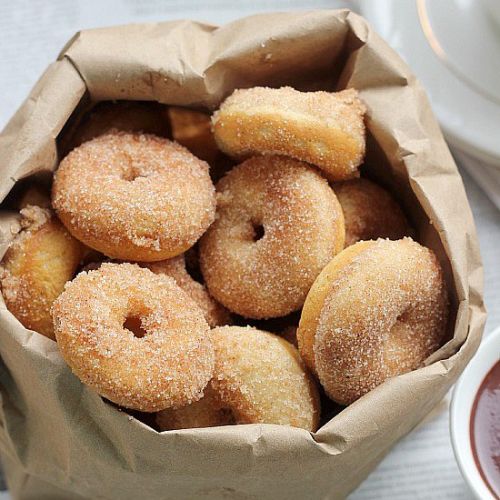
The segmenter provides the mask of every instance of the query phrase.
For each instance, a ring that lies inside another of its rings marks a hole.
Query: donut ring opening
[[[211,295],[231,311],[248,318],[260,319],[283,316],[300,308],[314,279],[334,255],[343,248],[345,232],[341,208],[332,190],[325,179],[313,167],[293,159],[276,156],[263,156],[250,159],[236,167],[217,184],[218,205],[217,218],[200,241],[200,261],[202,273]]]
[[[171,277],[157,275],[136,265],[104,263],[98,270],[80,274],[69,284],[53,305],[54,328],[61,354],[77,376],[101,395],[121,406],[145,412],[154,412],[170,407],[180,407],[200,398],[206,385],[212,376],[214,353],[209,334],[209,328],[199,308],[175,283]]]

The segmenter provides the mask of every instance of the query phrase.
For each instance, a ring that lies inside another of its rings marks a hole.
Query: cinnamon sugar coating
[[[62,292],[67,281],[71,280],[78,267],[84,251],[83,246],[67,232],[64,227],[50,210],[34,206],[28,206],[21,210],[21,231],[13,240],[2,261],[0,272],[0,280],[3,297],[7,307],[26,328],[36,331],[51,339],[55,340],[50,310],[53,302]]]
[[[103,263],[98,270],[81,273],[70,283],[53,305],[54,330],[62,356],[81,381],[93,388],[101,395],[121,406],[145,412],[152,412],[172,407],[181,407],[201,398],[205,387],[212,376],[214,363],[214,353],[207,324],[200,309],[168,276],[154,274],[149,270],[133,264]],[[143,333],[136,335],[127,325],[133,323]]]
[[[448,305],[447,292],[441,268],[433,252],[408,238],[396,241],[381,240],[357,243],[338,255],[322,272],[331,276],[317,322],[313,342],[313,352],[316,371],[328,397],[341,404],[349,404],[388,379],[420,367],[428,356],[437,349],[444,338],[448,315]]]
[[[358,176],[358,167],[362,163],[365,152],[365,130],[364,121],[365,107],[359,98],[356,90],[350,89],[335,93],[322,91],[314,92],[301,92],[287,86],[277,89],[262,87],[235,90],[221,105],[219,110],[213,116],[212,120],[215,138],[220,149],[229,155],[239,158],[246,157],[256,154],[277,154],[286,155],[315,165],[320,168],[328,179],[333,181],[350,179]]]
[[[342,207],[345,222],[346,234],[345,247],[349,246],[361,240],[371,240],[379,238],[387,238],[394,240],[410,235],[411,229],[405,216],[398,204],[388,192],[381,187],[367,179],[361,178],[333,185],[333,188]]]
[[[341,208],[332,190],[318,172],[307,164],[290,158],[275,156],[263,156],[250,159],[236,167],[217,184],[218,199],[217,218],[200,242],[200,260],[202,273],[211,295],[230,310],[248,318],[266,318],[283,316],[300,308],[314,279],[335,254],[343,248],[345,232]]]
[[[124,260],[147,261],[162,260],[180,254],[193,245],[213,221],[215,213],[215,192],[208,173],[208,165],[195,157],[183,147],[171,141],[150,135],[115,132],[99,137],[81,145],[64,158],[55,174],[52,195],[52,203],[62,221],[72,234],[87,245],[110,257]]]
[[[190,406],[173,411],[161,412],[157,417],[157,421],[163,430],[177,428],[200,427],[216,425],[263,423],[285,425],[303,428],[310,431],[316,431],[319,422],[320,406],[318,391],[314,381],[305,368],[296,349],[284,339],[270,333],[248,327],[225,326],[211,330],[216,356],[214,375],[204,398]]]

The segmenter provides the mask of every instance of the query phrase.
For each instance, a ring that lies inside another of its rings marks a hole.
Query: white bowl
[[[450,427],[452,444],[455,456],[462,474],[467,483],[478,499],[483,500],[495,500],[495,498],[485,483],[481,476],[473,456],[470,432],[470,418],[473,404],[478,390],[485,377],[490,370],[500,359],[500,328],[498,328],[483,340],[476,354],[464,371],[457,383],[454,390],[450,410]]]

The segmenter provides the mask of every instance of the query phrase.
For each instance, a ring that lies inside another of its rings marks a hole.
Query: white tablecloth
[[[59,50],[77,29],[133,22],[188,18],[220,24],[255,12],[287,10],[298,8],[327,8],[349,3],[324,0],[283,0],[240,2],[221,0],[202,2],[191,0],[145,0],[138,2],[130,0],[109,0],[105,2],[94,0],[30,0],[20,1],[0,0],[0,128],[20,104],[44,68],[56,57]],[[400,442],[395,447],[361,487],[350,498],[358,500],[377,499],[438,498],[468,499],[472,497],[463,480],[455,463],[449,438],[447,405],[445,401],[439,410],[415,431]],[[486,300],[489,311],[487,332],[500,324],[500,213],[468,175],[463,171],[464,181],[476,220],[485,267]],[[8,499],[8,493],[0,493],[0,500]],[[474,163],[469,161],[469,168],[474,168]]]

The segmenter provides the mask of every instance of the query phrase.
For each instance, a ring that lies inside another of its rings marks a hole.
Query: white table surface
[[[0,0],[0,128],[20,104],[42,71],[55,57],[68,38],[78,29],[130,22],[188,18],[207,21],[220,24],[255,12],[285,10],[296,8],[326,8],[348,3],[323,0],[302,1],[298,0],[255,0],[243,3],[218,0],[207,2],[172,0],[146,0],[139,2],[128,0],[113,0],[106,2],[94,0],[54,0],[50,2],[43,0],[20,1]],[[350,498],[358,500],[381,499],[434,498],[429,493],[429,484],[435,485],[436,490],[447,491],[439,498],[471,499],[472,495],[465,484],[455,463],[449,438],[447,409],[445,408],[427,423],[399,442],[367,480]],[[500,213],[468,175],[461,169],[477,226],[485,268],[485,296],[489,312],[486,333],[500,324]],[[426,481],[412,481],[413,470],[426,469]],[[0,500],[9,498],[8,493],[0,493]]]

